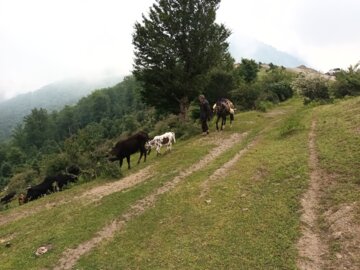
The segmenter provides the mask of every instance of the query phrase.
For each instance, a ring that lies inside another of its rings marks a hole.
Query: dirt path
[[[72,198],[55,202],[51,202],[29,209],[20,210],[11,214],[1,217],[0,218],[0,226],[9,223],[38,213],[44,210],[53,208],[61,205],[80,200],[84,202],[85,205],[92,203],[99,200],[105,196],[130,188],[140,183],[145,181],[150,178],[153,174],[151,170],[151,166],[149,166],[135,173],[121,179],[117,181],[108,183],[107,184],[95,187],[87,191],[80,195],[72,197]]]
[[[315,132],[316,126],[316,121],[313,120],[308,140],[310,155],[309,159],[310,175],[310,181],[308,189],[301,200],[303,212],[301,216],[302,227],[301,229],[302,235],[297,245],[300,258],[298,259],[297,264],[298,268],[302,270],[310,270],[324,269],[325,262],[324,261],[324,255],[328,253],[328,248],[326,244],[320,236],[320,231],[318,223],[319,217],[319,208],[321,192],[321,187],[324,181],[323,176],[319,168],[319,163],[315,143],[316,136]]]
[[[182,172],[164,185],[153,192],[143,199],[139,200],[131,206],[129,210],[101,230],[91,239],[79,245],[75,248],[66,250],[62,255],[58,263],[54,268],[55,270],[62,269],[72,269],[80,258],[80,257],[89,252],[101,242],[112,238],[116,232],[122,230],[128,221],[144,213],[148,209],[154,206],[158,197],[172,190],[181,182],[193,173],[205,167],[208,163],[212,161],[241,140],[245,136],[244,134],[235,133],[230,138],[222,140],[220,145],[216,147],[200,161],[196,163],[186,170]]]
[[[219,168],[207,179],[201,184],[201,192],[200,197],[203,198],[207,195],[210,189],[210,186],[212,182],[218,181],[224,178],[231,167],[233,167],[244,154],[248,152],[248,150],[254,146],[257,142],[258,141],[258,137],[257,137],[252,141],[243,149],[238,152],[234,157]],[[243,134],[246,135],[248,134]]]

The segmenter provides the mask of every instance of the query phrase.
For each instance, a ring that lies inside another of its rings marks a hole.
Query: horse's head
[[[226,111],[226,105],[222,100],[218,100],[213,106],[213,112],[216,114],[220,114],[225,111]]]

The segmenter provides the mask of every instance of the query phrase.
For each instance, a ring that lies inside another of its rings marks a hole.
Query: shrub
[[[274,106],[272,102],[268,101],[265,101],[263,100],[256,103],[256,109],[262,112],[265,112],[272,108]]]
[[[179,119],[179,117],[172,114],[168,116],[157,122],[155,126],[153,131],[149,134],[151,138],[152,137],[156,135],[162,134],[166,132],[171,131],[175,132],[177,140],[179,138],[188,138],[194,135],[199,133],[200,130],[196,123],[191,120],[184,121]]]
[[[254,83],[251,84],[241,83],[238,88],[232,91],[231,93],[234,103],[238,105],[240,110],[248,110],[255,109],[256,107],[256,101],[259,99],[261,92],[258,84]]]
[[[31,169],[25,169],[23,172],[15,174],[10,180],[8,187],[9,190],[11,190],[19,192],[24,192],[27,186],[39,183],[40,181],[36,172]]]
[[[292,86],[300,95],[304,96],[304,104],[306,104],[313,101],[317,101],[324,100],[322,101],[330,100],[329,91],[329,81],[319,76],[305,76],[304,74],[300,73],[298,77],[293,81]]]
[[[347,72],[343,70],[337,73],[336,74],[336,80],[332,85],[331,90],[334,96],[338,98],[342,98],[346,96],[356,96],[360,95],[360,73],[359,64],[358,64],[354,66],[355,67],[350,66]]]
[[[72,164],[65,152],[60,154],[56,154],[48,155],[44,161],[42,163],[44,164],[42,164],[45,169],[45,174],[48,175],[54,175],[65,171],[68,166]]]
[[[268,85],[268,90],[276,94],[280,102],[284,101],[292,97],[293,95],[293,91],[289,82],[283,81],[279,82],[275,82]]]

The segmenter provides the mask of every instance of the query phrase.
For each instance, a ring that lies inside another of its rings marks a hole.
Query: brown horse
[[[226,119],[227,115],[230,115],[230,128],[232,124],[232,121],[234,121],[234,117],[235,109],[233,103],[228,99],[223,98],[219,100],[214,104],[213,108],[214,114],[215,112],[217,116],[216,125],[216,129],[219,130],[218,123],[221,117],[222,120],[221,125],[221,129],[222,131],[226,123]]]

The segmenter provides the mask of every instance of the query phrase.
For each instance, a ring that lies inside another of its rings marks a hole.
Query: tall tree
[[[189,106],[189,102],[202,92],[206,83],[207,73],[213,68],[222,64],[230,59],[226,40],[231,33],[224,25],[215,23],[216,13],[221,0],[158,0],[150,9],[148,17],[143,16],[143,23],[135,23],[135,32],[133,36],[133,43],[135,47],[135,63],[133,72],[137,79],[144,83],[141,94],[145,102],[163,111],[175,113],[179,113],[185,118]]]
[[[54,128],[48,113],[46,109],[40,108],[41,109],[34,108],[29,115],[24,118],[24,130],[26,138],[26,142],[27,146],[33,145],[39,150],[46,140],[53,139],[53,132]]]
[[[257,77],[257,73],[259,72],[259,65],[252,59],[250,59],[242,58],[241,63],[236,69],[235,72],[237,75],[247,83],[250,83],[255,81]]]

